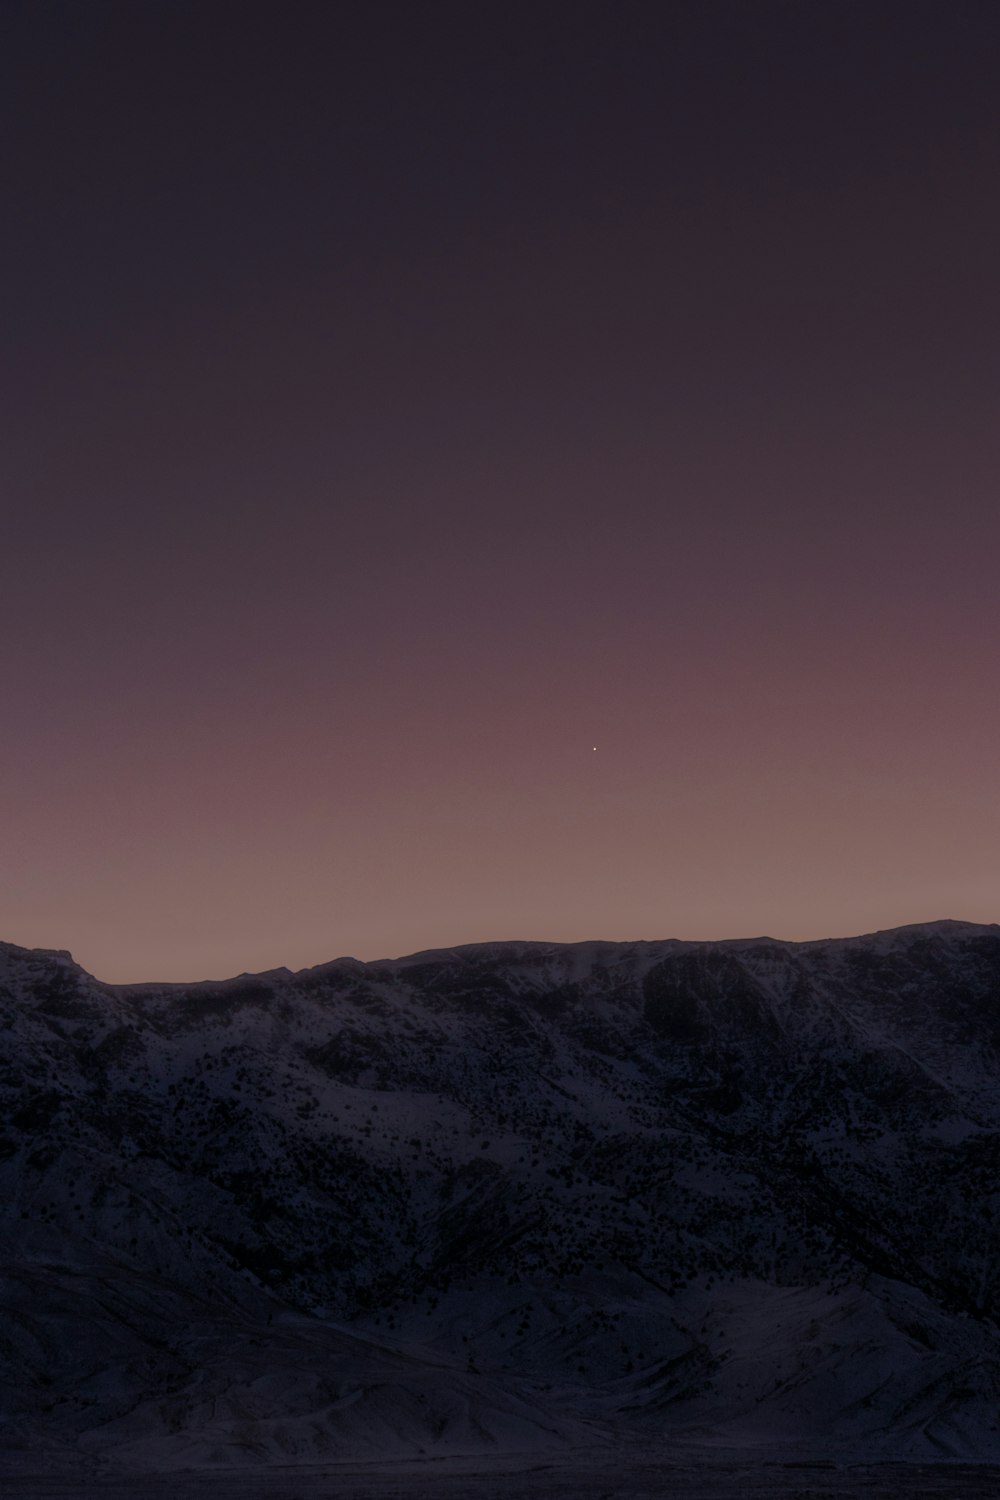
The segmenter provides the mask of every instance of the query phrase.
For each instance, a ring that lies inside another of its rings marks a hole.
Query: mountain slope
[[[847,941],[479,945],[368,965],[353,960],[193,986],[104,986],[62,954],[0,946],[0,1234],[3,1250],[0,1414],[8,1452],[87,1453],[125,1463],[234,1462],[247,1457],[474,1451],[622,1438],[874,1450],[908,1456],[999,1456],[997,1159],[1000,1148],[1000,928],[941,922]]]

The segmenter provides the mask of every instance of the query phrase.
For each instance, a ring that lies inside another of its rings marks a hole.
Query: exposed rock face
[[[1000,928],[941,922],[862,938],[813,943],[496,944],[192,986],[101,985],[62,954],[0,946],[0,1448],[152,1464],[468,1450],[602,1440],[614,1432],[930,1456],[1000,1457],[1000,1214]]]

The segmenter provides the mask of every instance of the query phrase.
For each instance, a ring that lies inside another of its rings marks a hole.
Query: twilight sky
[[[65,948],[105,980],[189,979],[480,940],[840,935],[929,918],[1000,919],[998,626],[1000,619],[1000,8],[995,0],[533,0],[5,0],[0,17],[3,325],[0,467],[0,939]]]

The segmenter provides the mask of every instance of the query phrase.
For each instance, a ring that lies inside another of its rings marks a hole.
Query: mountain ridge
[[[0,944],[0,1306],[0,1436],[10,1461],[80,1459],[128,1467],[316,1461],[331,1457],[565,1450],[567,1444],[679,1443],[929,1458],[1000,1458],[1000,1274],[996,1265],[1000,1128],[1000,927],[944,920],[844,939],[476,944],[187,984],[107,985],[62,952]]]
[[[896,938],[905,934],[934,935],[945,931],[1000,934],[1000,924],[988,924],[948,918],[914,923],[843,937],[825,937],[813,939],[782,939],[765,934],[751,937],[716,939],[586,939],[567,942],[543,939],[500,939],[430,948],[399,956],[363,960],[347,954],[298,969],[282,965],[259,971],[248,970],[215,979],[114,981],[104,981],[77,961],[70,950],[44,947],[27,947],[0,940],[0,951],[8,949],[38,956],[67,960],[88,977],[113,990],[188,988],[231,983],[252,978],[297,978],[342,964],[357,964],[366,967],[398,966],[437,958],[481,953],[495,956],[505,950],[643,949],[752,946],[763,943],[792,948],[813,948],[831,944],[846,944]]]

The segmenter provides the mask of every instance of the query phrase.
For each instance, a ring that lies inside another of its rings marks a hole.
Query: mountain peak
[[[63,952],[0,946],[0,1241],[4,1254],[0,1418],[31,1455],[97,1453],[106,1464],[243,1463],[247,1452],[308,1459],[477,1452],[485,1445],[563,1451],[619,1433],[646,1444],[705,1442],[811,1454],[999,1458],[1000,1296],[994,1201],[1000,1117],[1000,927],[943,920],[847,939],[475,944],[370,964],[347,958],[294,973],[282,968],[205,984],[114,986],[98,983]]]

